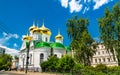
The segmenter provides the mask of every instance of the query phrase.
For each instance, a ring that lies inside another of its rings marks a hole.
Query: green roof
[[[51,46],[49,47],[54,48],[61,48],[65,49],[64,45],[60,43],[56,42],[49,45]]]
[[[71,50],[72,49],[68,46],[65,47],[66,51],[70,52]]]
[[[38,42],[36,43],[35,44],[35,48],[47,47],[51,47],[50,46],[47,42]]]

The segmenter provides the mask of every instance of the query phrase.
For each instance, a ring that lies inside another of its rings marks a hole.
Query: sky
[[[29,32],[29,27],[32,26],[34,20],[39,22],[39,27],[43,26],[42,25],[43,20],[44,18],[44,23],[46,27],[50,29],[52,33],[51,37],[51,41],[53,41],[55,40],[55,36],[58,34],[58,30],[60,30],[61,35],[63,35],[64,39],[64,45],[68,46],[70,43],[70,39],[67,34],[67,30],[66,23],[69,18],[71,18],[76,15],[79,19],[81,17],[89,19],[89,21],[90,23],[88,28],[89,32],[91,35],[95,40],[99,40],[99,36],[100,36],[98,28],[98,24],[97,19],[102,17],[104,15],[104,11],[106,7],[112,8],[112,7],[115,3],[119,1],[120,0],[0,0],[0,46],[4,48],[6,48],[7,51],[6,52],[13,55],[18,54],[18,50],[19,51],[22,44],[22,36],[27,34],[28,30]]]

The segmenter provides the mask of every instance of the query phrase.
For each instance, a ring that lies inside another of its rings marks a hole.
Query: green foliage
[[[0,57],[0,70],[5,69],[6,70],[11,67],[12,63],[12,56],[8,54],[1,54]]]
[[[20,58],[18,56],[14,56],[15,60],[18,60]]]
[[[71,45],[72,49],[75,51],[75,57],[77,62],[79,63],[83,63],[85,65],[91,65],[90,59],[91,59],[95,51],[92,47],[91,49],[91,45],[92,45],[94,41],[90,35],[88,31],[88,27],[89,23],[88,19],[81,18],[77,18],[77,16],[75,16],[71,19],[68,19],[66,24],[67,28],[68,35],[71,39],[72,40]]]
[[[96,67],[97,72],[98,71],[101,71],[106,73],[108,70],[107,71],[107,66],[104,64],[98,64]]]
[[[50,56],[47,61],[44,61],[44,62],[40,64],[42,68],[43,71],[50,71],[48,70],[52,71],[55,71],[56,69],[56,65],[57,67],[58,61],[59,59],[55,56]]]
[[[115,60],[115,55],[116,57],[114,50],[116,51],[117,55],[117,57],[119,65],[120,65],[120,2],[116,4],[115,4],[112,9],[106,8],[105,12],[103,17],[98,19],[99,29],[100,35],[101,33],[100,38],[102,42],[103,40],[103,43],[108,51],[109,49],[110,51],[113,55]]]
[[[59,72],[66,73],[65,75],[120,75],[120,66],[107,67],[107,66],[103,64],[99,64],[95,67],[89,66],[84,66],[83,64],[77,63],[74,62],[73,58],[70,57],[72,56],[67,55],[65,56],[64,56],[60,59],[56,58],[58,57],[52,56],[50,57],[48,61],[43,61],[45,62],[41,63],[41,67],[43,72],[57,72],[55,71]],[[57,59],[57,63],[56,61]],[[53,67],[55,68],[52,68]],[[70,74],[67,74],[68,73]]]
[[[87,70],[94,70],[96,69],[92,66],[85,66],[84,69]]]
[[[67,71],[70,72],[70,70],[74,67],[75,63],[72,57],[68,55],[66,55],[62,57],[58,62],[57,69],[60,70],[67,72]]]
[[[48,62],[49,61],[45,61],[40,64],[43,72],[45,72],[47,69],[49,65]]]
[[[73,73],[80,75],[81,73],[81,69],[85,68],[84,67],[84,65],[79,63],[76,63],[74,66],[72,72],[73,70]]]
[[[48,68],[51,70],[55,70],[58,63],[58,59],[59,60],[56,56],[50,56],[50,58],[48,58]]]
[[[70,70],[74,67],[75,63],[72,57],[68,55],[63,56],[61,59],[59,59],[55,56],[50,56],[47,61],[44,61],[44,62],[40,64],[43,72],[46,71],[50,71],[51,72],[52,71],[53,72],[57,70],[57,71],[61,72],[65,71],[63,72],[68,72],[66,71],[70,72]]]
[[[77,70],[85,68],[84,67],[84,65],[79,63],[76,63],[73,68],[73,70]]]

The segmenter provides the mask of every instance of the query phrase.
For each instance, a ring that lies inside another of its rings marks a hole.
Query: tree
[[[67,28],[68,35],[71,39],[72,43],[71,41],[71,46],[72,48],[75,52],[75,57],[77,61],[77,62],[82,63],[84,63],[84,65],[91,65],[91,59],[95,51],[94,46],[92,49],[91,45],[92,46],[94,41],[90,35],[88,31],[88,27],[89,23],[88,19],[80,18],[78,20],[77,16],[75,16],[71,19],[68,19],[66,24]]]
[[[12,56],[8,54],[1,54],[0,57],[0,70],[3,69],[7,70],[7,69],[11,67],[12,63]]]
[[[18,61],[19,57],[15,55],[14,57],[16,61],[17,59]]]
[[[115,51],[117,54],[118,62],[120,66],[120,2],[116,4],[115,4],[112,9],[112,10],[108,8],[106,8],[105,13],[103,17],[98,19],[99,29],[101,36],[100,34],[100,38],[103,43],[108,51],[110,51],[113,55],[115,60],[116,53],[115,55]]]
[[[73,58],[69,55],[65,55],[58,61],[57,68],[59,72],[62,71],[66,72],[70,72],[71,68],[72,70],[75,64],[75,62]]]

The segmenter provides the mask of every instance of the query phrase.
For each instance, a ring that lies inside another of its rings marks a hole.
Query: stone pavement
[[[29,72],[26,74],[24,73],[26,72],[20,71],[8,71],[6,72],[13,73],[26,75],[61,75],[62,74],[58,74],[46,73],[34,72]]]

